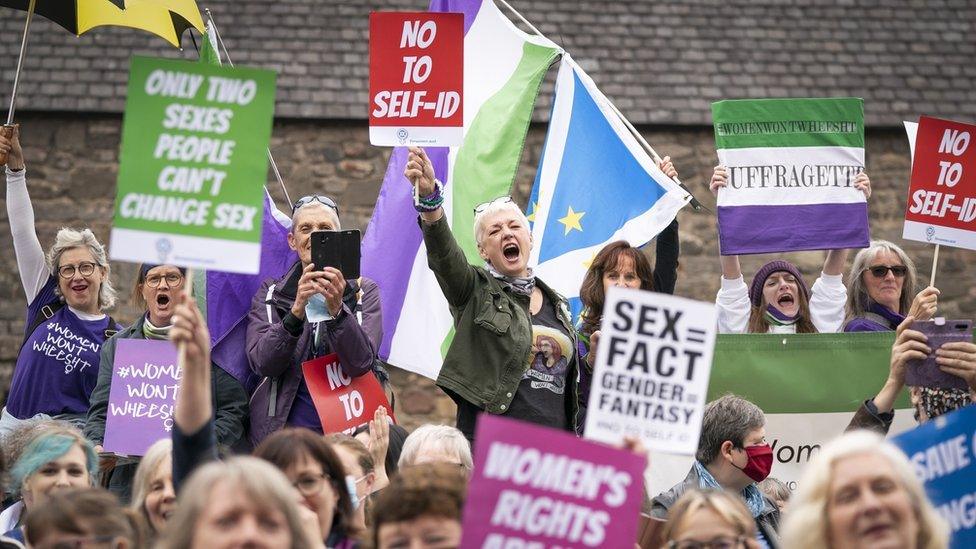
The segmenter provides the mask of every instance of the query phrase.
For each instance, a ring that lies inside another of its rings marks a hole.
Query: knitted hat
[[[792,275],[796,278],[802,299],[809,299],[809,292],[806,284],[800,272],[796,266],[788,261],[780,260],[774,260],[762,266],[755,275],[752,281],[749,294],[753,306],[758,307],[761,305],[763,294],[763,287],[768,277],[777,272],[786,272]]]
[[[164,266],[159,264],[151,264],[145,263],[141,265],[140,270],[139,280],[144,280],[149,271],[157,267]],[[185,276],[186,275],[186,271],[185,267],[178,267],[179,271]]]

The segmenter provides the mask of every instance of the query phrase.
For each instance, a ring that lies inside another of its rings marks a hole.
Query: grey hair
[[[130,503],[131,508],[146,519],[146,524],[151,525],[144,505],[151,488],[150,484],[155,473],[161,464],[171,459],[172,449],[172,439],[164,438],[151,445],[140,461],[132,483],[132,499]],[[172,469],[172,465],[168,463],[167,468]]]
[[[49,250],[46,256],[48,267],[53,276],[57,277],[61,258],[64,252],[77,248],[87,247],[97,265],[105,270],[105,275],[100,284],[98,299],[98,305],[101,310],[110,309],[116,304],[117,293],[110,279],[111,270],[104,247],[100,244],[93,232],[89,229],[76,230],[71,228],[63,227],[58,232],[55,239],[55,243]],[[56,290],[60,296],[60,285]]]
[[[802,549],[830,547],[830,522],[826,520],[831,495],[830,489],[837,462],[848,457],[866,454],[880,455],[890,463],[901,486],[907,493],[919,525],[918,538],[913,546],[922,549],[942,549],[948,546],[949,536],[949,527],[928,499],[911,463],[901,450],[875,433],[864,431],[855,431],[843,435],[827,444],[805,467],[781,530],[783,547]]]
[[[296,226],[295,221],[299,213],[306,208],[316,205],[327,211],[334,221],[336,231],[341,230],[341,223],[338,214],[334,209],[323,203],[317,201],[313,201],[303,205],[293,212],[291,219],[292,224],[288,231],[294,233]]]
[[[902,291],[899,300],[899,314],[907,314],[913,301],[917,282],[917,271],[914,263],[908,255],[898,246],[888,241],[882,240],[872,240],[869,246],[859,251],[854,258],[852,266],[848,276],[848,295],[846,307],[845,324],[852,319],[863,317],[870,304],[870,299],[863,278],[871,263],[879,253],[886,251],[896,255],[908,271],[902,286]]]
[[[482,211],[475,214],[473,227],[476,243],[480,246],[484,236],[484,231],[483,222],[489,216],[495,213],[503,211],[509,211],[515,214],[517,218],[528,231],[529,225],[529,221],[519,206],[512,201],[496,201],[492,202]]]
[[[469,442],[457,428],[443,425],[435,425],[427,424],[419,427],[405,439],[398,464],[399,469],[416,464],[419,457],[429,452],[441,452],[458,456],[459,463],[469,471],[473,469],[473,461]]]
[[[738,448],[742,448],[746,436],[751,432],[764,426],[766,422],[763,411],[757,406],[749,401],[732,394],[727,394],[707,404],[704,410],[700,437],[696,454],[696,459],[703,465],[707,465],[713,462],[720,454],[722,444],[726,441],[730,441]]]

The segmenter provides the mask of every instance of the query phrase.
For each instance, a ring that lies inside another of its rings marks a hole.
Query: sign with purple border
[[[462,547],[473,548],[617,547],[633,547],[636,540],[646,459],[630,452],[579,439],[571,434],[483,413],[476,426],[475,465],[464,510]]]
[[[104,449],[119,454],[141,456],[152,444],[161,439],[170,437],[176,396],[181,375],[176,347],[167,340],[120,339],[116,349],[105,428]]]

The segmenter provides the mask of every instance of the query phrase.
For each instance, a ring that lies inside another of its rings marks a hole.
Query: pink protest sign
[[[550,547],[633,547],[637,538],[645,458],[630,452],[579,439],[571,434],[483,413],[479,418],[475,436],[475,466],[464,511],[462,547],[540,549]]]

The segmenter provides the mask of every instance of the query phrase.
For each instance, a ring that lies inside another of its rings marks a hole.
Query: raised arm
[[[655,260],[653,278],[654,291],[661,293],[673,294],[676,285],[678,264],[680,248],[677,217],[658,235],[655,250]],[[665,156],[657,165],[668,177],[677,177],[677,172],[669,156]]]
[[[50,276],[46,264],[44,252],[36,235],[34,213],[27,188],[25,162],[19,140],[19,128],[15,127],[12,138],[0,137],[0,151],[8,153],[8,161],[6,171],[7,188],[6,192],[7,212],[13,240],[16,259],[22,283],[28,303],[33,301],[47,282]]]

